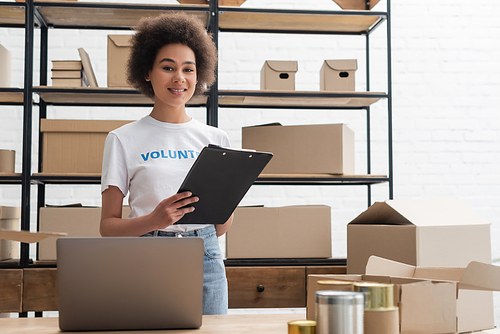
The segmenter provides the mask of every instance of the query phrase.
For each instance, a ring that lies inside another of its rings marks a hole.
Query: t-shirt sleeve
[[[129,182],[128,171],[126,160],[126,153],[122,144],[118,137],[113,133],[109,133],[105,141],[105,145],[103,155],[103,160],[101,180],[101,192],[105,191],[110,186],[117,186],[125,197],[128,192],[128,186]]]

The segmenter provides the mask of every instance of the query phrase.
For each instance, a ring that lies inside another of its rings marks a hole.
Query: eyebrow
[[[176,62],[175,60],[168,58],[164,58],[158,63],[161,63],[165,61],[171,62],[175,64]],[[190,64],[195,65],[195,62],[191,61],[187,61],[182,64]]]

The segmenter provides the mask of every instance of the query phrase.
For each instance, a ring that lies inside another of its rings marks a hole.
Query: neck
[[[185,123],[190,121],[192,119],[187,114],[184,107],[180,108],[160,108],[155,104],[151,113],[150,114],[151,117],[159,121],[169,123]]]

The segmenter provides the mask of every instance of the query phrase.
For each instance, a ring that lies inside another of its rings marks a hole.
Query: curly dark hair
[[[129,84],[150,98],[154,98],[154,93],[151,83],[145,79],[153,67],[154,61],[160,48],[168,44],[172,44],[179,43],[187,46],[193,51],[195,55],[197,74],[197,81],[194,96],[201,94],[209,88],[215,81],[215,70],[217,62],[217,50],[212,38],[212,34],[207,33],[206,29],[201,21],[195,17],[186,14],[182,12],[168,12],[155,17],[146,17],[141,19],[136,28],[136,33],[131,40],[131,51],[127,66],[127,77]]]

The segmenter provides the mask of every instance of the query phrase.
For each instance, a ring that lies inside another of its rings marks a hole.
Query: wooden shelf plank
[[[24,25],[25,21],[25,10],[23,6],[13,4],[11,5],[0,6],[0,24],[15,24]]]
[[[361,185],[382,183],[388,181],[387,175],[345,175],[323,174],[261,174],[254,184],[259,185],[321,185],[344,184]],[[66,173],[62,174],[50,173],[34,173],[32,178],[36,181],[42,183],[61,184],[68,183],[72,184],[79,183],[100,183],[100,173]]]
[[[21,92],[0,92],[0,103],[7,104],[7,103],[11,103],[16,104],[23,103],[23,93]],[[1,6],[0,8],[1,10]]]
[[[121,6],[116,6],[116,8],[110,8],[99,6],[100,3],[94,7],[84,6],[40,6],[39,11],[48,25],[59,26],[70,26],[75,27],[79,26],[83,27],[88,26],[111,27],[134,27],[142,17],[157,16],[165,11],[154,8],[148,9],[147,6],[158,7],[158,5],[137,5],[135,9],[133,5]],[[206,26],[208,21],[208,6],[204,5],[191,5],[188,7],[199,8],[206,8],[206,11],[200,10],[185,10],[188,14],[197,16]],[[161,7],[165,10],[178,8],[180,5],[162,5]]]
[[[264,31],[268,30],[277,31],[329,32],[352,33],[359,33],[368,31],[374,24],[378,22],[381,18],[377,16],[363,15],[341,15],[319,14],[277,13],[234,11],[221,11],[219,18],[219,26],[221,30],[241,30]]]
[[[347,107],[351,108],[366,107],[375,103],[381,98],[377,97],[385,93],[375,92],[335,92],[339,94],[345,93],[351,95],[355,97],[321,97],[321,95],[328,95],[334,92],[319,92],[297,91],[284,91],[280,93],[294,94],[295,96],[280,97],[278,96],[247,96],[258,91],[231,91],[231,95],[224,95],[226,91],[219,91],[219,105],[227,107],[234,106],[256,106],[261,107],[266,106],[299,107]],[[306,95],[312,93],[320,96],[310,97]],[[270,91],[259,91],[265,94]],[[365,95],[362,97],[357,97],[354,95]],[[366,97],[366,95],[375,95],[372,97]],[[281,92],[273,91],[276,94]]]
[[[41,86],[43,87],[35,87],[35,90],[42,100],[48,103],[55,104],[64,104],[68,105],[75,104],[112,105],[114,104],[123,105],[141,105],[148,106],[153,105],[153,100],[150,99],[134,90],[130,89],[100,88],[96,88],[84,87],[64,89],[53,87]],[[201,105],[206,104],[207,97],[201,96],[192,99],[187,105]]]

